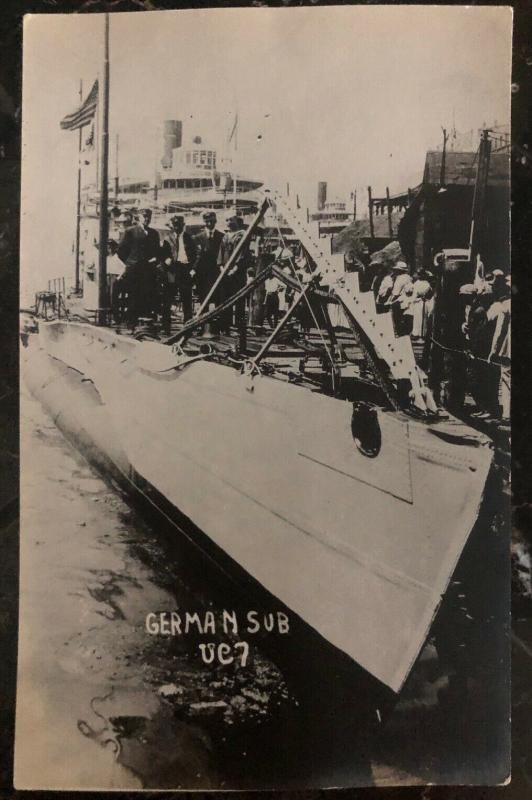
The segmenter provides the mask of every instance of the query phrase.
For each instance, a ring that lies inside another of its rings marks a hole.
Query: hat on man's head
[[[174,215],[170,217],[168,225],[172,226],[177,223],[181,223],[184,224],[185,220],[184,216],[180,215]]]
[[[398,261],[397,263],[392,266],[392,270],[402,272],[408,272],[408,268],[406,263],[402,261]]]
[[[429,269],[425,268],[421,268],[418,273],[419,280],[420,279],[425,280],[425,281],[430,283],[434,278],[433,274]]]
[[[494,269],[491,273],[489,280],[490,283],[492,283],[503,278],[504,278],[504,272],[500,269]]]
[[[148,207],[144,207],[144,208],[139,209],[138,213],[143,214],[147,213],[152,214],[152,209]]]
[[[216,219],[216,214],[213,210],[209,210],[204,212],[202,216],[205,221],[209,219]]]

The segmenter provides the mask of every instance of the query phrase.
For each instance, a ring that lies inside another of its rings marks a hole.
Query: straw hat
[[[406,263],[402,261],[398,261],[395,265],[392,266],[392,270],[400,272],[408,272],[408,268]]]

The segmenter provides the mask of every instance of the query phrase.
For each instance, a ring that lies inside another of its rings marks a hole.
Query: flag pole
[[[119,135],[117,132],[115,139],[115,171],[114,194],[116,203],[118,202],[119,190]]]
[[[237,215],[237,178],[236,169],[237,147],[237,138],[238,116],[238,109],[235,116],[234,135],[234,148],[233,171],[233,196],[234,214]]]
[[[100,188],[99,251],[98,288],[98,324],[105,324],[108,304],[107,271],[108,212],[109,123],[109,84],[110,78],[109,55],[109,13],[105,12],[104,48],[104,63],[103,82],[101,99],[102,103],[102,128],[101,151]]]
[[[79,296],[80,290],[80,231],[81,209],[81,162],[82,140],[82,127],[79,128],[78,151],[78,165],[77,188],[76,223],[75,256],[75,294]],[[80,79],[79,98],[81,107],[83,94],[83,83]]]

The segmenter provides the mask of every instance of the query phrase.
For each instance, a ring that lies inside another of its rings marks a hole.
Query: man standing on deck
[[[195,269],[196,259],[196,245],[193,238],[185,229],[184,216],[176,215],[170,219],[170,232],[162,247],[162,257],[164,265],[162,308],[162,322],[163,328],[168,334],[170,330],[170,313],[173,300],[178,292],[181,300],[184,323],[192,318],[192,287],[196,273]]]
[[[195,237],[195,243],[197,250],[194,266],[198,296],[201,304],[205,299],[219,275],[219,267],[218,260],[220,249],[224,235],[216,228],[217,220],[216,214],[212,211],[208,211],[203,214],[205,229]],[[216,298],[212,296],[211,301],[216,303]]]
[[[121,324],[126,306],[126,291],[124,279],[125,264],[120,259],[117,254],[118,249],[118,245],[116,241],[110,238],[108,241],[107,254],[107,273],[111,288],[111,306],[112,318],[116,324]]]
[[[226,299],[236,292],[246,284],[247,270],[249,263],[249,251],[246,247],[245,252],[240,254],[238,260],[224,276],[221,283],[221,300]],[[219,253],[218,262],[222,269],[228,262],[243,236],[245,231],[245,225],[241,217],[234,215],[227,219],[228,231],[223,238]],[[245,298],[235,303],[235,323],[237,328],[241,328],[245,323]],[[229,333],[232,320],[232,309],[230,309],[221,316],[220,323],[223,332]]]
[[[118,256],[126,265],[124,279],[128,294],[128,303],[127,320],[133,330],[140,316],[153,316],[155,310],[156,294],[156,268],[160,258],[160,240],[158,232],[150,226],[152,211],[146,208],[141,210],[139,223],[125,230],[118,248]]]

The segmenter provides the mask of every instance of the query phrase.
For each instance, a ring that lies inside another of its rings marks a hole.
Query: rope
[[[332,366],[334,374],[335,363],[333,356],[324,337],[320,326],[313,311],[312,306],[306,294],[305,293],[304,297],[313,319],[324,347]],[[294,276],[298,283],[300,288],[300,292],[304,292],[304,288],[296,269],[291,254],[289,257],[289,262],[293,272]],[[291,253],[290,249],[286,247],[286,243],[278,222],[277,216],[274,214],[275,223],[281,240],[283,244],[283,248],[288,250]]]
[[[473,355],[470,351],[451,347],[444,345],[433,337],[431,336],[430,338],[433,343],[441,349],[446,351],[464,355],[470,360],[479,361],[490,365],[491,366],[500,368],[501,365],[496,362],[477,356]]]

